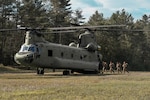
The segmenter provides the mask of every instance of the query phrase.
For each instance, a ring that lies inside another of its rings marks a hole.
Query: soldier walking
[[[111,73],[113,72],[114,74],[114,68],[113,70],[114,66],[114,64],[111,60],[109,66],[110,69],[109,69]]]
[[[123,67],[123,71],[125,74],[125,71],[129,73],[129,71],[127,69],[128,65],[129,64],[124,61],[122,67]]]
[[[119,62],[116,63],[116,68],[119,75],[119,72],[122,73],[121,67],[121,63]]]
[[[103,67],[102,72],[103,73],[107,71],[107,66],[108,66],[107,62],[103,61],[102,64]]]

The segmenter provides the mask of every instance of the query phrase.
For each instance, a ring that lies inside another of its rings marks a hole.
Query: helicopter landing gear
[[[39,75],[43,75],[44,73],[44,68],[37,68],[37,74]]]
[[[71,74],[75,73],[74,72],[74,70],[71,70]]]
[[[70,75],[70,71],[66,70],[64,70],[63,73],[63,75]]]

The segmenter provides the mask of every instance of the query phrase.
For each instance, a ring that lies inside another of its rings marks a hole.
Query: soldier
[[[118,62],[116,64],[117,71],[119,75],[119,71],[120,72],[122,73],[121,68],[121,64],[122,63]]]
[[[107,66],[108,66],[107,62],[103,61],[102,64],[103,67],[102,72],[103,74],[106,70],[107,72]]]
[[[129,71],[127,69],[128,65],[129,64],[124,61],[122,67],[123,67],[123,71],[125,74],[125,71],[129,73]]]
[[[114,74],[114,68],[113,70],[114,66],[114,64],[111,60],[109,66],[111,74],[113,72]]]

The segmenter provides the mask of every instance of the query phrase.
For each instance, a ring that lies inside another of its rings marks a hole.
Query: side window
[[[29,47],[28,51],[30,51],[34,52],[35,50],[34,46],[30,47]]]
[[[71,58],[75,57],[73,56],[75,55],[71,54]]]
[[[81,61],[83,58],[81,54],[80,57]]]
[[[61,52],[61,56],[63,59],[64,54],[65,53]]]
[[[51,57],[53,56],[53,51],[52,50],[48,50],[48,56]]]
[[[39,50],[37,46],[36,50],[38,54],[39,52]]]

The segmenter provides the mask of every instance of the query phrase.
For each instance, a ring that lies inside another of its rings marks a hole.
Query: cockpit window
[[[22,51],[27,51],[28,49],[28,47],[26,46],[24,46]]]
[[[22,45],[22,46],[19,52],[29,52],[27,51],[35,52],[39,52],[39,50],[37,50],[35,45]]]
[[[35,50],[33,46],[31,47],[29,47],[28,51],[30,51],[34,52]]]

